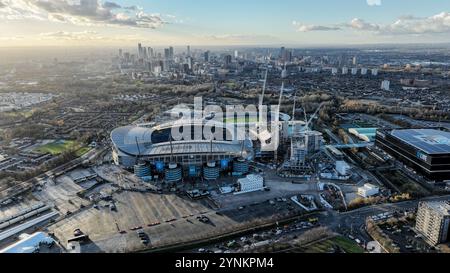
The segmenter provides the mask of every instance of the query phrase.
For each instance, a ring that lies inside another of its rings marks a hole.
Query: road
[[[431,197],[415,200],[397,203],[389,203],[365,207],[348,212],[340,213],[333,211],[327,211],[320,214],[319,219],[320,223],[324,226],[328,226],[333,230],[339,233],[348,233],[364,242],[372,241],[372,240],[365,230],[365,221],[367,217],[376,215],[387,212],[403,211],[408,210],[416,209],[420,201],[450,201],[450,195],[445,196]]]

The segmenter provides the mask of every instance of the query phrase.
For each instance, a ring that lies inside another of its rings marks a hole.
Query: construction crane
[[[294,97],[293,108],[292,117],[292,121],[295,121],[296,105],[297,97],[297,92],[296,90]]]
[[[265,93],[267,82],[268,73],[269,69],[268,64],[265,72],[263,87],[262,90],[262,95],[261,95],[259,104],[260,108],[262,107],[264,99]]]
[[[311,123],[315,118],[321,109],[325,104],[325,102],[322,102],[311,117],[309,118],[311,119],[307,120],[306,111],[304,107],[303,107],[305,118],[305,123],[306,121],[305,128],[307,132],[310,131],[309,127]]]
[[[262,107],[264,99],[266,89],[267,85],[267,81],[269,69],[269,60],[271,59],[272,55],[270,54],[268,59],[266,63],[266,69],[265,73],[263,86],[262,90],[262,94],[260,98],[259,104],[260,108]]]

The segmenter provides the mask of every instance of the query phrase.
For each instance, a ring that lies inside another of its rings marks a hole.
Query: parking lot
[[[383,231],[389,238],[393,240],[395,246],[399,247],[401,253],[429,253],[436,252],[436,249],[434,247],[430,247],[422,238],[422,236],[417,234],[414,230],[415,221],[408,220],[400,221],[395,220],[391,222],[388,220],[387,222],[379,225]]]
[[[209,238],[270,222],[300,213],[300,209],[289,200],[280,200],[274,204],[268,202],[217,212],[210,206],[206,200],[194,201],[173,195],[160,195],[147,193],[127,192],[115,193],[111,201],[102,201],[95,207],[90,208],[52,225],[49,229],[64,246],[72,236],[74,230],[81,229],[93,242],[84,250],[89,252],[100,251],[110,252],[139,251],[195,241]],[[148,237],[148,244],[144,244],[137,231],[145,232]],[[114,204],[114,209],[111,209],[111,204]]]
[[[54,205],[57,210],[63,215],[72,213],[78,210],[83,206],[87,206],[91,203],[85,199],[79,197],[77,194],[78,193],[84,190],[84,188],[74,183],[70,176],[64,175],[54,179],[46,179],[43,186],[32,194],[36,197],[36,198],[46,203]]]

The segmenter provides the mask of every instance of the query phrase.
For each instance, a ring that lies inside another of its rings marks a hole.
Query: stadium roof
[[[442,131],[431,129],[407,129],[403,130],[393,130],[391,135],[404,142],[428,154],[446,154],[450,153],[450,133]]]
[[[128,126],[118,128],[112,131],[111,138],[115,147],[124,153],[134,156],[146,156],[171,155],[171,147],[170,142],[168,142],[153,144],[151,136],[154,129],[135,126]],[[172,141],[173,155],[188,154],[203,154],[211,152],[211,142],[206,140],[195,140],[191,141]],[[215,154],[219,153],[224,154],[240,154],[242,147],[241,142],[237,141],[213,141],[212,146],[212,152]]]

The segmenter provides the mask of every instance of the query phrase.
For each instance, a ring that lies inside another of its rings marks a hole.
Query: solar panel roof
[[[393,136],[401,141],[406,143],[428,154],[445,154],[450,153],[450,133],[438,130],[430,129],[407,129],[403,130],[393,130],[391,134]]]

